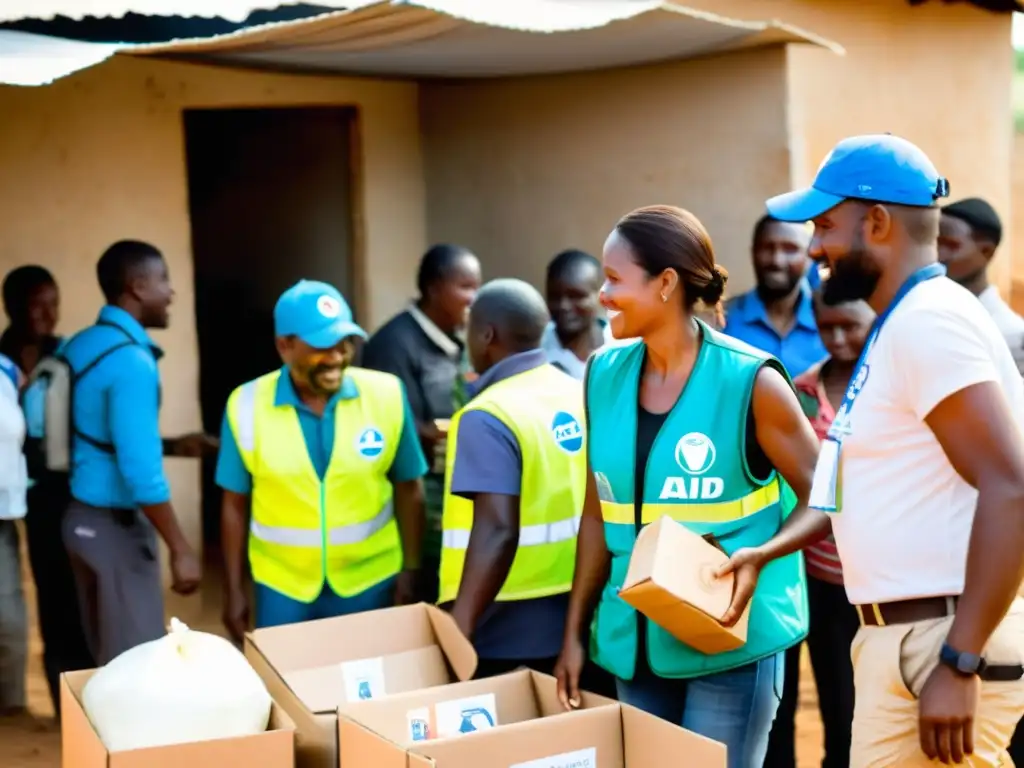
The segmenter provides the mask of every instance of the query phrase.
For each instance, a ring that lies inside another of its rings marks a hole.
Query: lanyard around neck
[[[866,382],[869,370],[866,360],[879,335],[882,328],[893,311],[915,287],[928,280],[944,276],[947,270],[943,264],[933,263],[919,269],[906,279],[884,311],[878,315],[873,323],[852,375],[841,404],[829,432],[829,437],[834,440],[841,440],[844,435],[849,433],[848,417],[856,399]]]

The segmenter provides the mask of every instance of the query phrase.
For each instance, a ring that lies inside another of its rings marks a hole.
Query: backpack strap
[[[75,371],[65,356],[65,360],[71,373],[71,391],[73,400],[74,387],[90,372],[94,369],[105,359],[118,350],[131,346],[143,346],[120,325],[102,320],[95,325],[114,328],[126,337],[125,341],[120,342],[106,349],[79,371]],[[73,407],[69,405],[74,436],[98,449],[111,454],[115,453],[113,444],[100,441],[86,434],[78,428],[74,422]]]

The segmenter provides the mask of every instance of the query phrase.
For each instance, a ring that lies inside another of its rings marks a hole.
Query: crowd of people
[[[49,684],[56,708],[59,673],[99,665],[165,632],[157,536],[169,547],[173,590],[187,595],[201,584],[200,563],[177,523],[162,457],[216,455],[225,575],[224,625],[236,642],[247,631],[424,600],[444,606],[477,650],[481,678],[525,666],[557,676],[563,705],[577,708],[581,689],[609,695],[726,744],[730,768],[796,766],[794,739],[802,643],[807,643],[825,732],[824,766],[914,766],[940,762],[1003,766],[1024,707],[1024,603],[1015,597],[1024,573],[1024,381],[1024,320],[1007,306],[985,275],[1003,234],[993,207],[976,197],[940,207],[950,187],[919,148],[889,135],[848,138],[830,153],[810,188],[771,199],[751,235],[755,288],[722,304],[728,277],[700,220],[681,208],[651,205],[617,221],[599,258],[579,250],[562,251],[549,263],[543,293],[519,279],[483,279],[480,260],[464,246],[436,245],[420,260],[415,301],[370,336],[356,322],[343,296],[329,284],[304,279],[283,292],[273,312],[280,368],[237,387],[226,403],[220,435],[159,436],[159,349],[147,331],[166,327],[173,290],[161,252],[147,243],[121,240],[101,255],[96,271],[106,301],[95,324],[66,339],[56,335],[59,299],[55,280],[42,266],[19,267],[4,279],[3,300],[10,324],[0,343],[0,717],[23,710],[26,630],[16,521],[24,516]],[[708,537],[731,558],[718,576],[735,580],[726,626],[750,609],[747,642],[731,652],[702,655],[632,609],[618,596],[640,528],[665,515]],[[68,388],[61,387],[49,359],[67,367]]]

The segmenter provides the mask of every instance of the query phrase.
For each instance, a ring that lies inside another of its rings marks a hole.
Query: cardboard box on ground
[[[338,708],[351,701],[375,699],[472,678],[478,661],[470,642],[462,635],[449,615],[434,606],[418,604],[299,624],[257,630],[246,636],[245,655],[272,695],[296,725],[296,765],[300,768],[338,768]]]
[[[266,732],[252,736],[204,741],[111,753],[107,751],[86,715],[81,702],[82,691],[96,669],[64,674],[61,679],[61,713],[62,768],[210,768],[222,768],[226,766],[245,766],[249,768],[292,768],[294,764],[295,724],[276,703],[272,704],[270,723]]]
[[[555,679],[526,669],[497,677],[460,683],[345,705],[338,711],[339,768],[661,768],[668,761],[681,768],[725,768],[726,747],[641,711],[600,696],[584,693],[580,709],[566,713],[559,702]]]
[[[733,575],[718,580],[713,574],[729,559],[723,551],[669,517],[663,517],[645,527],[637,537],[624,583],[618,595],[627,603],[682,642],[706,654],[715,654],[739,648],[746,642],[750,608],[749,604],[737,624],[727,628],[720,621],[731,601],[734,583]]]

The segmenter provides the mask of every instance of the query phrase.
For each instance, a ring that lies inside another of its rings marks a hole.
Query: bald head
[[[497,279],[487,283],[480,289],[470,310],[469,329],[469,349],[474,367],[478,373],[482,373],[501,360],[511,355],[539,348],[542,336],[549,319],[546,303],[540,293],[528,283],[515,279]]]

